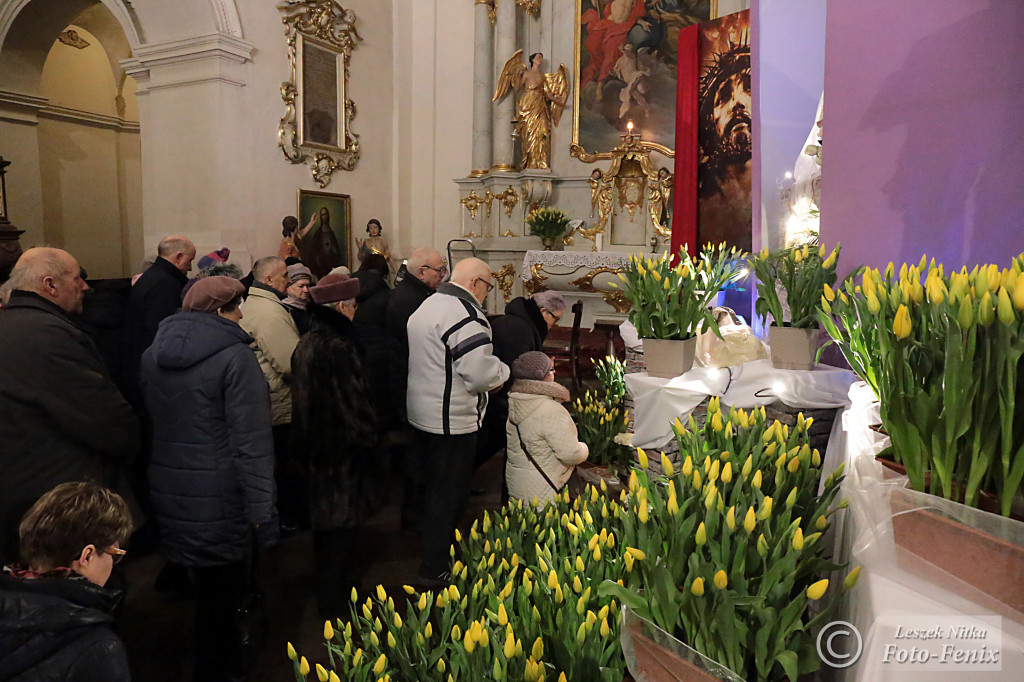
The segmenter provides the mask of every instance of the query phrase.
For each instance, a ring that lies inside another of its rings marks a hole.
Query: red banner
[[[691,257],[697,254],[698,179],[698,109],[699,87],[699,25],[693,25],[680,30],[678,41],[678,63],[674,171],[674,191],[671,248],[673,254],[677,254],[682,246],[686,244]]]

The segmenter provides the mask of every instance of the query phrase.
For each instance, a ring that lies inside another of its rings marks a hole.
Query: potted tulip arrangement
[[[825,479],[823,493],[817,494],[821,457],[807,442],[811,421],[799,416],[793,430],[776,421],[767,425],[763,410],[722,412],[714,397],[708,406],[709,418],[702,430],[691,419],[689,429],[677,420],[674,428],[683,461],[678,470],[663,456],[664,477],[656,477],[660,493],[653,496],[646,471],[636,473],[620,533],[623,542],[640,550],[626,566],[629,575],[624,586],[606,583],[601,590],[720,666],[713,679],[796,680],[799,675],[815,670],[820,662],[813,645],[814,627],[829,620],[840,592],[855,585],[859,571],[855,568],[842,586],[829,590],[829,581],[820,576],[836,567],[826,559],[826,548],[820,540],[837,508],[833,505],[842,477],[841,469]],[[827,597],[824,607],[811,617],[809,603]],[[709,679],[695,673],[691,679]]]
[[[558,209],[546,208],[538,208],[529,214],[526,221],[530,228],[530,234],[541,238],[545,250],[552,250],[558,241],[564,236],[570,220],[568,214]]]
[[[810,245],[788,248],[772,252],[766,249],[750,260],[757,279],[758,298],[754,308],[765,325],[771,319],[769,342],[773,366],[784,369],[812,370],[815,363],[821,294],[824,286],[834,286],[837,278],[836,269],[840,248],[839,244],[826,256],[824,244],[814,250]],[[790,315],[786,320],[779,292],[780,288],[785,293]]]
[[[698,330],[709,329],[720,336],[718,326],[710,311],[720,290],[743,277],[739,262],[746,255],[734,248],[727,249],[723,243],[716,246],[706,245],[695,262],[690,258],[685,246],[680,250],[678,262],[674,267],[667,252],[657,258],[644,258],[633,254],[620,277],[621,283],[617,285],[632,304],[629,319],[643,341],[644,356],[648,374],[665,378],[675,377],[688,371],[692,366]]]
[[[629,421],[623,402],[625,395],[624,368],[621,362],[613,356],[609,356],[595,363],[595,374],[602,387],[601,394],[589,390],[575,402],[575,416],[580,440],[588,445],[589,452],[587,463],[602,468],[612,467],[622,468],[629,459],[629,450],[615,441],[616,436],[625,432]]]
[[[815,452],[806,451],[806,420],[792,430],[775,422],[766,428],[763,413],[717,413],[710,426],[717,438],[695,466],[695,455],[705,451],[696,436],[682,436],[692,472],[688,478],[666,466],[666,478],[647,477],[645,453],[638,452],[643,469],[631,472],[629,489],[613,500],[603,483],[572,500],[566,491],[541,508],[519,500],[474,522],[465,536],[457,532],[449,588],[422,593],[409,586],[398,603],[381,588],[365,598],[352,591],[352,620],[324,623],[328,666],[311,663],[288,645],[296,680],[305,680],[314,669],[319,681],[345,680],[539,680],[620,682],[626,668],[619,643],[621,598],[662,624],[704,623],[707,634],[689,640],[715,657],[735,650],[721,645],[714,609],[731,608],[737,619],[758,608],[767,625],[757,630],[750,626],[745,646],[757,648],[760,664],[773,680],[792,669],[794,651],[796,670],[809,669],[799,645],[806,619],[806,601],[837,596],[824,581],[811,582],[813,570],[821,568],[819,538],[833,510],[828,508],[839,476],[827,480],[825,496],[814,495]],[[689,577],[689,560],[684,543],[695,545],[699,572],[710,572],[713,560],[728,566],[724,588],[717,573],[669,586],[664,575]],[[676,600],[677,585],[696,600],[695,579],[704,589],[704,607]],[[704,470],[702,495],[694,495],[693,474]],[[747,513],[735,516],[740,504],[753,510],[753,528],[747,531]],[[742,649],[743,662],[755,661],[750,650]],[[677,537],[682,523],[694,532]],[[726,457],[725,444],[736,456]],[[780,500],[773,511],[772,494]]]
[[[891,458],[904,467],[911,489],[1011,516],[1024,491],[1024,401],[1020,400],[1024,363],[1024,257],[1018,255],[1007,269],[990,264],[947,274],[942,266],[923,257],[919,263],[863,272],[859,287],[849,280],[836,292],[825,286],[820,319],[851,365],[879,396],[882,425],[891,439]],[[912,543],[911,551],[922,553],[935,565],[1005,602],[1024,608],[1021,577],[1024,573],[1024,548],[927,511],[896,515],[893,520],[897,543]],[[930,537],[925,548],[916,541]]]

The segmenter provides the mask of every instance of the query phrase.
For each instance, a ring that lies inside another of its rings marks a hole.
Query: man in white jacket
[[[486,411],[489,392],[502,386],[509,376],[509,368],[493,355],[490,326],[481,305],[493,287],[491,271],[483,261],[471,258],[459,262],[454,268],[450,282],[442,284],[435,295],[428,298],[408,321],[409,357],[407,404],[408,421],[413,429],[412,446],[422,466],[425,508],[422,522],[424,551],[420,571],[421,582],[433,588],[445,580],[454,528],[465,509],[470,490],[477,435]]]

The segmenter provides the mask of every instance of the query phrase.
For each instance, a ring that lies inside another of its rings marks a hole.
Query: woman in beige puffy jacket
[[[542,504],[552,499],[557,489],[561,490],[572,474],[576,465],[586,460],[588,455],[588,446],[579,441],[576,427],[568,412],[561,404],[569,400],[569,391],[554,381],[553,361],[543,352],[532,351],[522,354],[512,365],[512,376],[514,380],[509,392],[509,415],[507,423],[507,451],[506,480],[510,497],[530,502],[535,498]],[[530,455],[524,453],[523,445]]]

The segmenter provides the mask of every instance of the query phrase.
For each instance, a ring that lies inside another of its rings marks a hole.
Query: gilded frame
[[[610,149],[596,149],[592,152],[588,152],[580,142],[581,82],[582,26],[581,16],[583,0],[575,0],[574,29],[574,71],[572,135],[572,142],[570,146],[570,156],[589,162],[585,157],[609,158]],[[659,152],[670,158],[674,156],[674,150],[666,145],[644,139],[642,143],[645,148]],[[709,0],[709,19],[718,18],[718,0]],[[636,132],[642,134],[641,129]]]
[[[297,189],[297,215],[301,231],[309,224],[309,232],[301,237],[296,233],[295,240],[302,260],[313,272],[319,278],[338,265],[352,266],[354,243],[352,238],[351,221],[351,195],[312,190]],[[327,262],[316,247],[317,231],[323,226],[320,219],[309,221],[315,216],[319,215],[322,209],[328,210],[328,223],[331,234],[340,250],[336,261]]]
[[[351,122],[356,113],[355,105],[349,96],[349,67],[352,51],[361,39],[355,27],[356,17],[354,12],[343,7],[335,0],[287,0],[277,6],[283,15],[289,62],[289,80],[281,83],[281,97],[287,107],[278,127],[278,144],[287,159],[294,164],[309,163],[315,181],[323,188],[328,184],[334,170],[353,170],[360,156],[359,136],[351,130]],[[312,86],[314,78],[319,81],[317,89]]]

